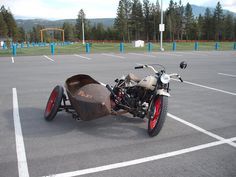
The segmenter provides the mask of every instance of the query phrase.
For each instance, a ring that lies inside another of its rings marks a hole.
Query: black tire
[[[63,87],[58,85],[53,89],[53,91],[51,93],[49,98],[45,109],[44,116],[45,120],[50,121],[52,121],[55,117],[57,113],[59,108],[60,108],[63,95],[64,91]]]
[[[147,116],[149,120],[148,123],[148,133],[150,137],[154,137],[154,136],[158,135],[162,128],[164,124],[166,118],[168,105],[168,97],[166,96],[157,96],[151,103],[150,108],[149,106],[148,114]],[[158,113],[156,113],[156,109],[158,109]],[[155,108],[159,106],[159,108]]]

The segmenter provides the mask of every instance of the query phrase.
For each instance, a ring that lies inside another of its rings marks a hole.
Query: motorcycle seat
[[[137,82],[141,81],[141,79],[133,74],[134,73],[130,73],[126,76],[126,80],[129,81],[133,81],[139,83]]]

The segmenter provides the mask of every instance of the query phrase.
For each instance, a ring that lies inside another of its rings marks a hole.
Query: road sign
[[[161,32],[165,31],[165,24],[159,24],[159,31],[163,31]]]

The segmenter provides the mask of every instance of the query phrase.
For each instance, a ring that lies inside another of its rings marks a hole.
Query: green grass
[[[51,47],[48,46],[44,47],[38,47],[22,48],[18,48],[17,51],[17,56],[27,56],[46,55],[50,55],[50,48]],[[119,48],[120,44],[118,43],[92,43],[91,48],[91,53],[105,53],[112,52],[119,53]],[[76,54],[85,53],[85,46],[80,43],[70,44],[72,45],[62,46],[55,46],[55,54]],[[176,51],[193,51],[194,49],[194,42],[177,42],[176,45]],[[215,50],[215,42],[199,42],[199,51],[211,51]],[[147,44],[142,48],[135,48],[131,46],[133,45],[129,43],[125,43],[124,46],[124,52],[146,52],[147,50]],[[219,51],[233,50],[234,44],[234,42],[219,42]],[[12,56],[12,52],[10,48],[6,50],[0,49],[0,57],[7,56]],[[162,44],[166,52],[167,51],[172,51],[173,43],[168,43],[166,42]],[[152,51],[160,51],[160,43],[154,43]]]

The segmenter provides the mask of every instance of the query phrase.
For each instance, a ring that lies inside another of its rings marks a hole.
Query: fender
[[[170,97],[170,95],[166,90],[162,89],[158,89],[156,92],[157,95],[161,95],[165,96]]]

